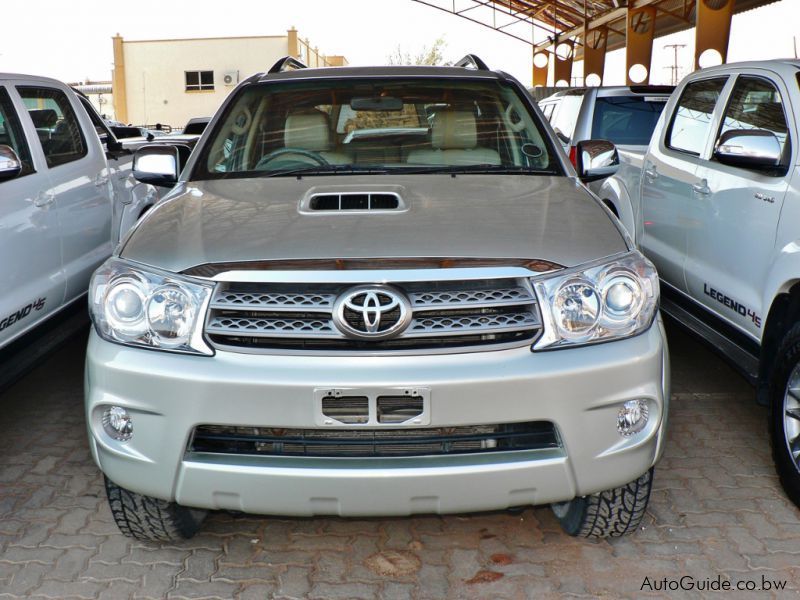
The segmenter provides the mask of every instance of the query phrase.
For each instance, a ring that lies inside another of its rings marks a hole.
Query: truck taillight
[[[577,167],[577,148],[574,144],[569,147],[569,159],[572,164],[576,169]]]

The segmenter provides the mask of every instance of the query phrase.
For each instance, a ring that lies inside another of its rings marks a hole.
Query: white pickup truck
[[[635,217],[625,224],[641,250],[655,263],[662,280],[662,310],[693,330],[728,358],[757,386],[758,402],[769,406],[769,422],[774,458],[780,479],[789,497],[800,506],[800,228],[800,131],[800,60],[778,60],[725,65],[695,72],[683,81],[670,98],[645,154],[628,161],[600,187],[600,197]]]
[[[92,272],[109,256],[121,236],[158,197],[156,188],[136,181],[131,175],[132,155],[119,144],[88,101],[60,82],[47,78],[0,73],[0,249],[0,344],[2,348],[85,295]]]

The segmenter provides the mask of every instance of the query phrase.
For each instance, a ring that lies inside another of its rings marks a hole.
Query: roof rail
[[[453,65],[456,67],[460,67],[467,68],[472,67],[477,70],[489,71],[490,69],[483,60],[474,54],[468,54]]]
[[[269,70],[268,74],[280,73],[291,69],[295,70],[308,68],[307,66],[292,56],[285,56],[277,61]]]

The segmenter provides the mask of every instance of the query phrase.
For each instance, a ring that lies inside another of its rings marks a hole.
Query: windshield
[[[194,174],[194,179],[271,176],[305,174],[461,171],[469,172],[558,173],[560,168],[543,133],[541,124],[512,86],[494,80],[410,79],[332,79],[299,82],[260,84],[246,88],[228,107],[204,149]]]

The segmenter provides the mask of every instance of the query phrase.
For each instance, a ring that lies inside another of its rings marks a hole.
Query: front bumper
[[[330,514],[354,516],[465,512],[562,501],[625,484],[647,471],[659,458],[665,433],[669,391],[669,368],[665,335],[659,319],[648,332],[630,339],[580,348],[534,353],[527,347],[500,351],[418,356],[284,356],[219,352],[213,357],[198,357],[129,348],[103,341],[93,331],[87,353],[85,401],[93,456],[104,473],[117,484],[134,491],[192,507],[299,516]],[[203,424],[298,428],[315,428],[314,390],[320,388],[423,386],[430,390],[430,427],[550,420],[556,427],[563,447],[556,449],[400,458],[322,458],[253,456],[187,453],[188,441],[195,426]],[[636,397],[650,402],[650,420],[643,432],[627,438],[619,435],[615,425],[620,404]],[[133,417],[134,437],[125,444],[111,439],[102,429],[101,414],[106,405],[124,406]]]

